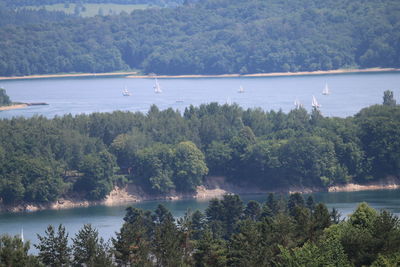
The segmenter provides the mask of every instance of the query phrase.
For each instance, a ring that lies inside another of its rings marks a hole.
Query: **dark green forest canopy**
[[[163,195],[176,192],[193,193],[197,186],[201,185],[205,176],[224,176],[228,182],[242,186],[255,186],[261,189],[272,190],[288,189],[293,186],[302,186],[323,189],[331,185],[342,184],[352,181],[360,183],[385,178],[389,176],[400,177],[400,107],[391,100],[392,93],[387,91],[384,98],[384,105],[375,105],[364,109],[354,116],[346,118],[324,117],[316,109],[309,113],[303,108],[293,110],[286,114],[281,111],[265,111],[258,108],[245,110],[237,105],[221,105],[214,103],[188,107],[183,114],[170,108],[162,111],[153,105],[146,114],[119,111],[75,116],[67,115],[50,119],[44,117],[0,119],[0,195],[3,202],[12,205],[22,202],[44,203],[54,201],[62,196],[76,195],[89,199],[103,199],[115,185],[122,186],[127,183],[134,183],[152,195]]]
[[[43,22],[18,26],[12,24],[0,27],[0,75],[6,76],[34,74],[76,72],[103,72],[132,69],[137,69],[145,73],[170,74],[206,74],[328,70],[341,68],[400,67],[400,2],[396,0],[330,0],[326,1],[308,0],[289,0],[285,1],[265,0],[209,0],[173,8],[140,10],[117,16],[86,18],[76,18],[59,22]]]
[[[19,236],[11,237],[7,235],[0,236],[0,264],[7,266],[141,266],[149,267],[156,266],[215,266],[219,267],[232,266],[275,266],[279,267],[296,266],[338,266],[343,267],[380,266],[397,266],[400,259],[400,225],[398,217],[385,210],[379,211],[372,208],[366,203],[360,203],[354,212],[346,219],[342,219],[337,210],[329,211],[324,203],[315,203],[312,195],[304,199],[299,192],[288,196],[270,194],[264,202],[250,201],[244,204],[238,195],[226,195],[221,199],[212,199],[204,212],[198,210],[194,212],[188,211],[180,218],[174,218],[171,212],[161,204],[153,211],[139,209],[134,207],[127,207],[122,226],[110,242],[106,242],[92,225],[86,223],[70,240],[67,228],[61,224],[57,227],[50,225],[42,233],[38,233],[38,243],[34,245],[37,250],[37,255],[30,255],[28,251],[30,246],[29,242],[22,242]]]
[[[135,4],[150,4],[162,6],[177,5],[182,4],[185,2],[184,0],[0,0],[0,3],[3,3],[11,7],[37,6],[60,4],[58,3],[64,4],[76,4],[97,3],[103,3],[124,4],[128,5]],[[198,0],[186,1],[186,2],[193,2]]]

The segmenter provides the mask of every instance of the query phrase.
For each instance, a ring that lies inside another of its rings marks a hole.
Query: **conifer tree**
[[[112,257],[108,245],[104,242],[103,238],[99,238],[98,231],[91,226],[91,224],[85,224],[82,229],[78,232],[73,240],[73,258],[74,256],[73,265],[76,266],[86,266],[90,267],[94,266],[99,267],[113,266],[112,261]]]
[[[45,235],[42,236],[38,234],[37,236],[40,244],[34,245],[39,251],[38,257],[45,265],[59,267],[63,266],[67,266],[70,262],[71,249],[68,245],[68,233],[66,233],[65,228],[61,223],[58,227],[57,233],[52,225],[49,225],[45,231]]]

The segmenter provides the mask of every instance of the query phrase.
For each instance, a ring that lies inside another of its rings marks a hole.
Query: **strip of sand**
[[[8,80],[31,79],[56,78],[81,77],[91,77],[118,76],[126,76],[126,78],[192,78],[220,78],[243,77],[267,77],[290,76],[317,75],[341,74],[350,73],[356,73],[379,72],[395,72],[400,71],[400,69],[394,68],[369,68],[367,69],[343,69],[324,71],[285,72],[265,73],[243,74],[232,74],[210,75],[137,75],[137,72],[124,72],[102,73],[80,73],[64,74],[34,75],[24,76],[4,77],[0,77],[0,80]]]
[[[3,111],[17,109],[24,108],[28,106],[27,104],[14,104],[16,105],[4,106],[0,106],[0,111]]]
[[[300,72],[286,72],[266,73],[244,74],[232,74],[210,75],[130,75],[125,78],[221,78],[244,77],[268,77],[291,76],[317,75],[345,74],[348,73],[362,73],[385,72],[395,72],[400,71],[400,69],[392,68],[370,68],[366,69],[344,69],[324,71],[314,71],[306,72],[308,71]]]
[[[136,72],[115,72],[111,73],[80,73],[62,74],[36,75],[22,76],[4,77],[0,77],[0,80],[12,80],[29,79],[33,79],[54,78],[58,78],[79,77],[83,77],[112,76],[117,76],[134,75],[138,73]]]

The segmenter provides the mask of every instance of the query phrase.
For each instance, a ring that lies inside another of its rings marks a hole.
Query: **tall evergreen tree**
[[[40,244],[34,245],[39,251],[38,257],[45,265],[59,267],[64,266],[68,266],[70,262],[71,249],[68,245],[68,233],[66,233],[65,227],[61,224],[59,224],[57,233],[56,234],[54,227],[50,224],[45,231],[45,234],[42,236],[38,234],[37,236]]]

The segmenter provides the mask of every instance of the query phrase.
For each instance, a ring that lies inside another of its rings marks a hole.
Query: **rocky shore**
[[[107,195],[105,199],[98,201],[91,201],[73,198],[62,198],[53,203],[42,205],[25,203],[15,206],[10,206],[0,205],[0,212],[30,212],[48,209],[65,209],[98,205],[114,206],[150,200],[176,200],[192,198],[202,200],[206,200],[214,198],[219,198],[226,194],[265,194],[270,192],[285,193],[295,193],[293,192],[307,193],[318,192],[326,190],[329,192],[348,192],[370,190],[385,190],[400,189],[400,180],[392,177],[377,182],[365,184],[364,185],[351,183],[344,185],[338,185],[324,188],[293,187],[270,191],[257,188],[243,187],[226,183],[224,177],[208,177],[203,185],[197,187],[196,193],[188,194],[181,194],[173,193],[166,195],[151,195],[147,194],[139,187],[133,184],[129,184],[122,188],[116,187]]]

